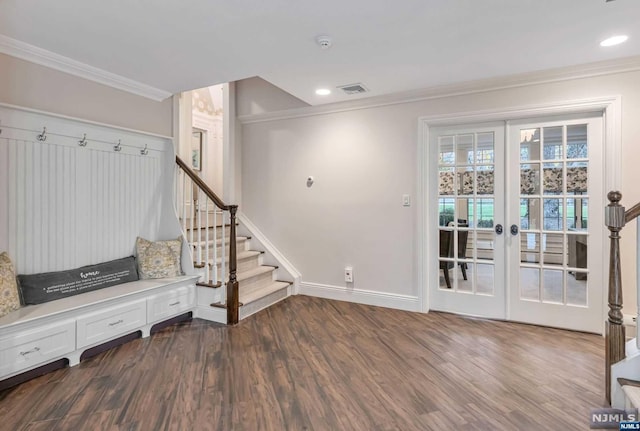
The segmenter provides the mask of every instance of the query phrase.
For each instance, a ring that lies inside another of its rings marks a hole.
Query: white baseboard
[[[219,308],[215,307],[211,307],[197,306],[194,312],[194,318],[197,318],[227,325],[227,314],[226,309]]]
[[[281,278],[285,281],[291,281],[293,284],[293,294],[297,294],[300,286],[301,274],[293,265],[260,230],[244,213],[237,213],[237,219],[242,227],[246,229],[251,235],[253,240],[255,239],[262,247],[268,257],[272,258],[275,262],[264,262],[267,263],[276,263],[278,267],[288,274],[288,278]]]
[[[316,283],[300,282],[299,290],[299,294],[323,298],[384,307],[408,311],[420,311],[420,304],[417,296],[412,296],[365,290],[337,286],[325,285]]]

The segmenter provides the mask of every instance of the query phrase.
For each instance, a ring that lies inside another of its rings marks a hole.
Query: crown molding
[[[327,114],[407,103],[419,102],[429,100],[488,92],[492,91],[594,77],[618,73],[631,72],[640,70],[640,56],[636,56],[618,59],[542,71],[531,72],[503,77],[498,77],[421,89],[328,104],[256,114],[238,116],[237,120],[244,124],[258,123]]]
[[[150,86],[69,58],[18,40],[0,34],[0,52],[24,60],[44,66],[101,84],[157,101],[162,101],[171,96],[170,92]]]

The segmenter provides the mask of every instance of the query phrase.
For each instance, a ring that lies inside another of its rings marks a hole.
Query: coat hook
[[[41,134],[37,135],[37,140],[42,142],[46,141],[47,138],[46,133],[46,127],[43,127],[43,130]]]
[[[85,147],[86,146],[88,142],[86,136],[86,132],[83,136],[82,140],[78,141],[78,143],[81,147]]]
[[[147,145],[146,143],[144,148],[140,150],[140,154],[142,155],[146,155],[148,154],[148,150]]]
[[[121,145],[121,141],[119,138],[118,143],[115,147],[114,145],[114,151],[118,152],[121,151],[122,147]]]

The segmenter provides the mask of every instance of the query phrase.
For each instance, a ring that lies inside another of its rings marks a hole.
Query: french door
[[[430,309],[593,332],[602,331],[603,277],[603,152],[602,115],[583,115],[579,118],[565,116],[561,118],[503,122],[491,125],[434,128],[430,129],[431,203],[429,238],[432,246],[430,297]]]

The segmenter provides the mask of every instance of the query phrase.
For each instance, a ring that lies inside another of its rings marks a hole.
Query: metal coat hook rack
[[[86,134],[87,133],[83,134],[83,138],[79,141],[78,142],[79,146],[84,147],[86,146],[88,142],[87,139]]]
[[[144,148],[140,150],[140,154],[143,155],[147,155],[148,153],[148,146],[146,143]]]
[[[118,152],[122,150],[121,140],[119,138],[118,143],[118,144],[114,146],[114,151]]]
[[[43,130],[41,134],[37,135],[37,140],[41,142],[47,141],[45,140],[47,139],[46,132],[46,127],[43,127]]]

